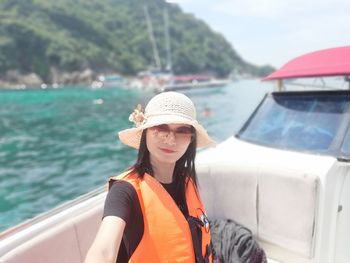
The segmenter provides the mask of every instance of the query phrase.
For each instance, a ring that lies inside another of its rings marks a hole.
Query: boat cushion
[[[199,176],[199,189],[209,218],[214,219],[231,219],[247,227],[255,234],[257,233],[257,176],[258,172],[257,169],[253,169],[246,165],[221,164],[214,167],[210,167],[206,165],[198,165],[196,169]]]
[[[309,258],[313,255],[314,228],[318,198],[317,194],[318,190],[319,181],[317,176],[306,174],[300,171],[295,171],[279,168],[262,168],[259,178],[259,184],[258,193],[259,201],[258,210],[259,226],[258,234],[259,238],[272,244],[278,245]]]
[[[46,263],[61,263],[65,262],[70,263],[80,263],[84,262],[85,256],[95,237],[102,217],[103,203],[93,208],[63,222],[40,234],[17,247],[0,258],[0,263],[21,263],[25,262]]]
[[[38,263],[44,263],[51,262],[49,263],[76,262],[82,262],[82,261],[74,229],[72,222],[66,222],[56,226],[48,231],[22,244],[5,255],[1,257],[0,262],[13,263],[33,262]]]

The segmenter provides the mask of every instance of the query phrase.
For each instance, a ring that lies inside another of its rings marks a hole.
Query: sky
[[[215,31],[222,34],[231,44],[238,54],[246,61],[260,66],[268,64],[278,68],[291,59],[303,54],[317,50],[341,46],[350,45],[350,0],[344,0],[167,0],[174,4],[178,4],[185,13],[192,13],[195,17],[204,21]]]

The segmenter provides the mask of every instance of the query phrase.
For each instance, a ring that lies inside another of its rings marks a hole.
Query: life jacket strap
[[[188,216],[187,219],[190,228],[192,239],[194,250],[196,261],[196,263],[205,263],[202,253],[202,232],[201,227],[204,226],[203,222],[197,218],[196,218],[192,216]]]
[[[204,259],[205,263],[210,263],[210,256],[212,256],[213,252],[212,248],[212,244],[210,241],[210,245],[206,245],[206,250],[205,257]]]

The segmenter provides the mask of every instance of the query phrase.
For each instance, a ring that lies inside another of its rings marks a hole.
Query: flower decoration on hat
[[[142,108],[141,104],[138,104],[134,110],[130,115],[129,117],[129,121],[134,122],[136,126],[137,127],[138,127],[144,124],[146,120],[146,118],[143,112],[142,113]]]

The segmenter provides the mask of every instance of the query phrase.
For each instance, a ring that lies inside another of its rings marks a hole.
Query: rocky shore
[[[88,68],[81,71],[63,72],[54,68],[50,68],[50,74],[47,81],[43,80],[38,74],[34,73],[22,73],[17,70],[11,70],[0,76],[0,88],[13,89],[39,88],[50,86],[56,87],[66,85],[91,85],[92,82],[96,80],[99,74]]]

